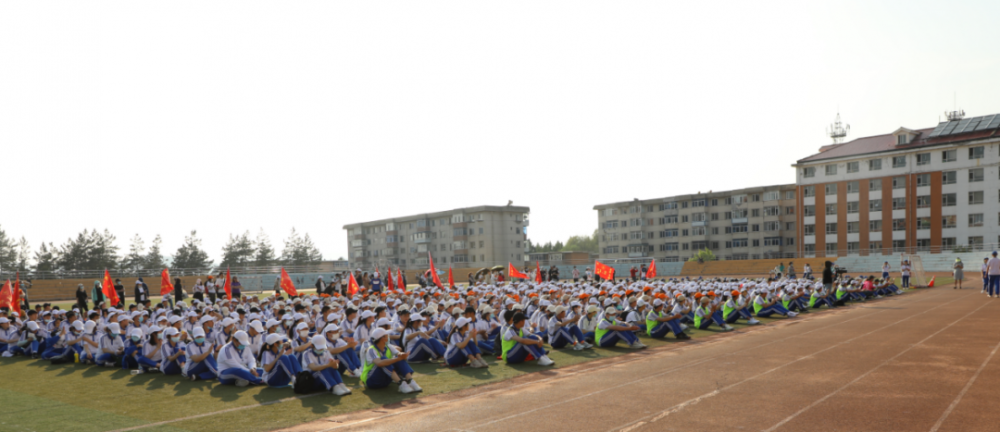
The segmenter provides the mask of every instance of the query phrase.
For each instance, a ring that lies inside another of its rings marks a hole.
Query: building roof
[[[795,165],[817,161],[918,148],[944,145],[949,145],[981,139],[1000,136],[1000,127],[993,126],[1000,123],[999,119],[995,124],[992,120],[1000,118],[1000,114],[942,122],[937,127],[913,130],[905,128],[898,128],[895,132],[888,134],[859,138],[846,143],[827,145],[820,148],[818,153],[797,161]],[[915,134],[908,144],[897,145],[896,136],[901,132],[905,132]],[[971,128],[960,128],[959,124],[973,124],[977,118],[987,120],[983,126]],[[951,132],[958,129],[962,132]]]
[[[679,202],[693,199],[720,198],[740,194],[760,192],[777,189],[782,190],[795,190],[796,184],[782,184],[780,185],[758,186],[733,190],[700,192],[696,194],[679,195],[668,197],[639,200],[626,201],[594,205],[594,210],[632,205],[636,203],[645,204],[671,202]]]
[[[418,214],[414,215],[384,219],[348,224],[343,226],[343,229],[347,229],[376,224],[382,224],[392,222],[398,222],[422,219],[430,219],[452,215],[458,213],[493,212],[517,212],[526,213],[530,212],[530,208],[526,206],[492,206],[484,205],[479,206],[456,209],[431,213]]]

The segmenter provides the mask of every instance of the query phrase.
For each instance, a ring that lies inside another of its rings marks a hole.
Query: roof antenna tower
[[[834,144],[838,144],[842,143],[844,139],[847,135],[850,129],[850,125],[842,124],[838,111],[835,122],[827,129],[827,133],[832,139]]]

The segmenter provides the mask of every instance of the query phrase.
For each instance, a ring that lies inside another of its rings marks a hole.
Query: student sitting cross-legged
[[[618,311],[613,305],[606,308],[604,316],[598,323],[595,335],[595,340],[598,346],[604,348],[614,347],[620,341],[627,343],[629,348],[639,349],[647,347],[641,343],[634,332],[638,330],[637,326],[627,324],[617,320]]]
[[[224,345],[218,352],[219,382],[224,385],[234,385],[242,387],[252,384],[261,384],[262,380],[258,371],[256,361],[249,347],[249,337],[247,333],[241,330],[233,334],[230,342]]]
[[[270,387],[277,388],[294,385],[296,375],[302,371],[300,363],[293,354],[292,346],[286,343],[285,336],[278,334],[270,334],[266,338],[261,350],[260,361],[260,366],[263,372],[261,376],[263,381]]]
[[[345,385],[338,371],[339,365],[339,361],[332,356],[328,350],[326,339],[325,335],[314,335],[311,340],[311,347],[302,353],[302,370],[306,370],[310,371],[315,379],[315,389],[329,391],[334,394],[340,396],[351,394],[351,390]]]
[[[653,308],[647,314],[645,318],[646,320],[647,335],[654,338],[664,338],[669,332],[673,332],[676,338],[680,340],[691,339],[688,335],[684,333],[679,320],[682,314],[667,314],[664,310],[664,302],[660,299],[653,300]]]
[[[502,339],[502,358],[509,364],[515,364],[524,362],[533,359],[537,359],[539,365],[546,366],[554,364],[552,360],[548,358],[545,352],[541,338],[535,335],[525,335],[524,329],[526,317],[520,312],[507,311],[505,314],[512,314],[510,326],[504,327]]]
[[[368,346],[364,358],[364,367],[361,379],[363,384],[370,389],[376,389],[388,387],[390,383],[397,383],[400,393],[421,392],[422,388],[412,379],[413,371],[407,363],[408,354],[404,352],[397,352],[393,346],[388,343],[389,332],[381,328],[377,328],[371,332],[371,342]]]

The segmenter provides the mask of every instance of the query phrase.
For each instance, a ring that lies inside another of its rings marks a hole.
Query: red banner
[[[174,287],[170,279],[169,270],[164,268],[161,272],[161,284],[160,295],[162,296],[166,295],[174,290]]]
[[[227,267],[226,278],[224,285],[224,290],[227,296],[227,300],[231,300],[232,298],[231,277],[230,269],[228,268]]]
[[[121,300],[119,299],[108,270],[106,269],[103,279],[102,286],[102,290],[105,296],[110,302],[111,306],[117,306]]]
[[[432,275],[432,280],[435,285],[439,288],[443,289],[443,286],[438,275],[434,266],[433,259],[430,252],[428,252],[430,270]]]
[[[282,266],[280,277],[281,278],[280,283],[281,288],[290,296],[297,296],[297,291],[292,280],[289,276],[285,269]]]
[[[512,263],[509,263],[508,272],[508,276],[511,278],[516,278],[527,279],[528,275],[518,271]]]
[[[599,261],[595,261],[595,274],[606,280],[611,280],[613,276],[614,272],[613,268],[604,264],[600,263]]]
[[[647,279],[652,279],[656,277],[656,266],[655,259],[653,259],[650,266],[647,271],[646,276]]]
[[[353,274],[354,273],[349,273],[348,295],[353,296],[359,291],[359,286]]]

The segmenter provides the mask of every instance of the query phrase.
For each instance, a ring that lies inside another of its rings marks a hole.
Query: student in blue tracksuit
[[[269,334],[261,350],[260,361],[260,366],[263,373],[261,375],[263,381],[270,387],[279,388],[294,385],[297,374],[302,371],[301,364],[292,353],[291,345],[286,343],[286,338],[278,334]]]
[[[187,360],[186,353],[187,345],[181,342],[179,331],[175,328],[171,327],[163,330],[163,338],[164,342],[161,345],[161,354],[160,371],[166,375],[173,375],[184,374],[186,377],[186,368]],[[159,331],[159,327],[155,326],[150,329],[154,333]],[[210,356],[210,349],[206,349]],[[197,332],[198,328],[192,331]],[[204,333],[202,329],[202,339]],[[213,377],[203,378],[209,379]]]
[[[330,323],[323,328],[322,333],[325,337],[328,351],[341,364],[337,371],[347,376],[356,378],[360,378],[363,365],[355,349],[358,343],[352,339],[347,341],[340,337],[340,329],[336,324]]]
[[[340,396],[351,394],[352,392],[344,383],[338,371],[339,363],[328,351],[325,336],[321,335],[315,335],[311,340],[310,349],[303,353],[301,362],[302,370],[306,370],[310,371],[315,379],[315,389],[329,391],[334,394]]]
[[[396,383],[400,393],[421,392],[422,388],[412,379],[413,371],[407,362],[408,354],[404,352],[398,352],[392,345],[388,343],[389,335],[388,331],[377,327],[371,334],[371,342],[366,350],[364,357],[365,364],[361,379],[363,384],[369,389],[376,389],[388,387],[390,383]]]
[[[95,360],[96,364],[101,366],[112,367],[118,366],[118,361],[124,353],[125,348],[124,343],[120,336],[120,327],[118,323],[114,322],[107,325],[105,333],[99,336],[99,353]]]
[[[433,330],[421,325],[426,319],[420,314],[411,314],[410,318],[403,330],[401,336],[406,351],[412,361],[437,361],[444,356],[446,349],[436,338],[432,336]]]
[[[256,385],[261,384],[262,380],[258,371],[256,361],[249,347],[250,341],[247,333],[241,330],[233,334],[230,342],[224,345],[218,352],[219,382],[224,385],[235,385],[239,387],[244,387],[250,384]]]
[[[588,347],[583,334],[576,325],[576,317],[566,317],[567,307],[563,306],[549,305],[549,312],[553,315],[548,319],[547,328],[549,344],[555,349],[560,349],[567,346],[572,346],[573,350],[579,351]]]
[[[664,303],[660,298],[653,300],[653,308],[647,314],[645,318],[647,322],[647,335],[654,338],[664,338],[668,333],[673,332],[676,338],[680,340],[691,339],[688,335],[684,333],[679,321],[681,314],[676,314],[668,315],[664,310]]]
[[[489,368],[488,364],[482,359],[482,355],[475,342],[476,334],[471,328],[471,320],[467,318],[463,317],[455,321],[449,336],[449,344],[445,354],[446,360],[449,366],[455,367],[462,366],[468,363],[475,368]]]
[[[49,360],[61,359],[73,356],[75,352],[79,354],[82,350],[84,324],[80,321],[74,321],[70,326],[64,327],[60,334],[56,337],[56,341],[48,344],[49,348],[42,354],[42,359]]]
[[[122,369],[133,370],[133,374],[140,374],[145,373],[147,369],[159,369],[159,365],[157,361],[153,360],[145,355],[148,354],[158,358],[160,349],[158,336],[154,334],[149,335],[150,341],[155,344],[149,352],[144,349],[146,344],[143,338],[143,331],[139,328],[133,328],[129,336],[122,360]]]
[[[620,341],[627,343],[629,348],[637,349],[646,348],[646,345],[642,344],[634,332],[638,330],[637,326],[625,324],[617,320],[618,310],[613,305],[606,308],[603,318],[598,322],[595,334],[596,345],[603,348],[608,348],[613,347]]]
[[[217,362],[214,356],[213,344],[206,339],[206,333],[202,327],[198,327],[193,330],[193,341],[186,345],[186,358],[184,375],[193,381],[198,380],[206,380],[217,378],[219,371]],[[169,336],[167,332],[173,328],[166,329],[165,334]]]
[[[541,338],[535,335],[526,335],[523,329],[526,322],[526,316],[520,312],[514,312],[511,318],[511,325],[505,327],[502,334],[502,358],[506,363],[511,364],[523,363],[531,357],[538,360],[538,365],[543,366],[548,366],[555,363],[546,355]]]

